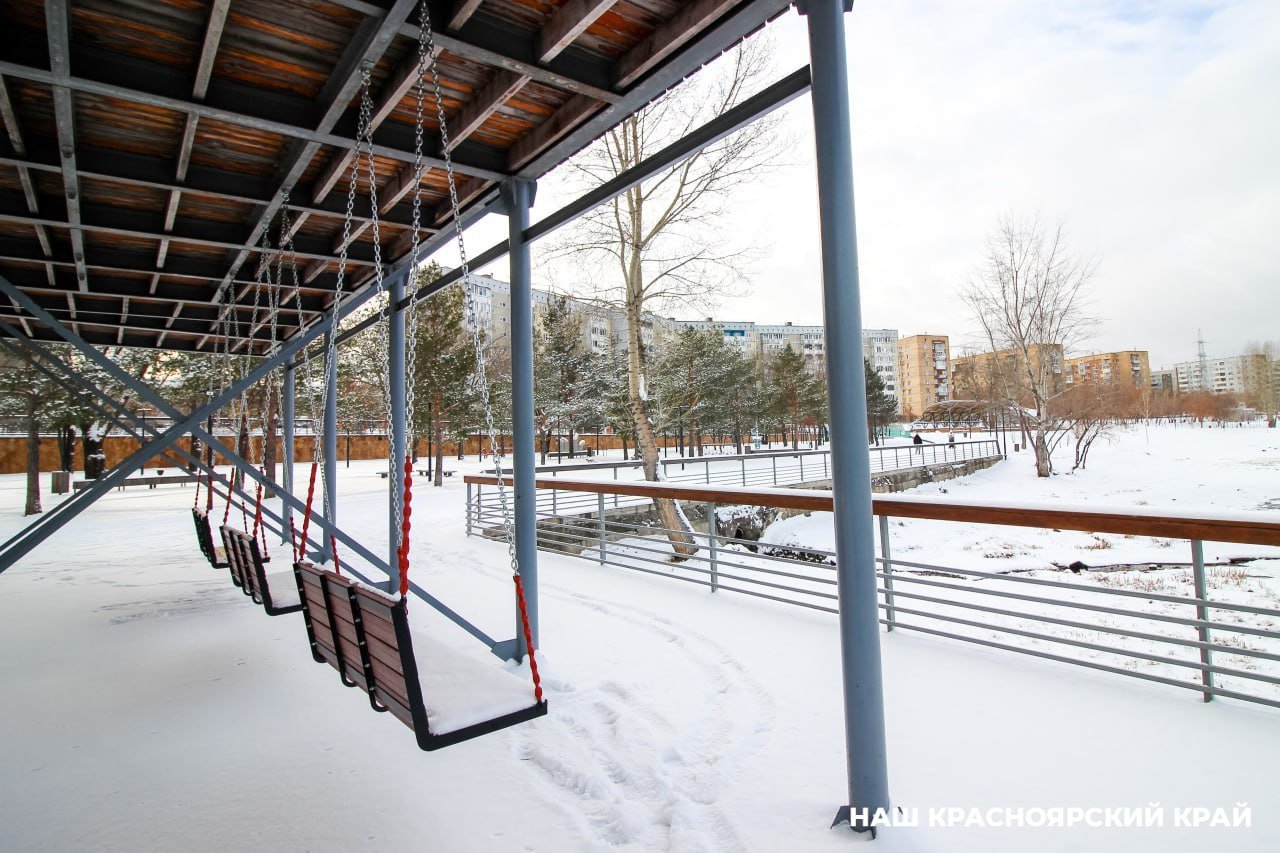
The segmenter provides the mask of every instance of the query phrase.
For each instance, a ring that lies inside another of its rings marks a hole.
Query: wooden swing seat
[[[215,546],[212,536],[211,525],[206,511],[193,507],[192,512],[200,550],[214,568],[225,568],[229,566],[225,548]]]
[[[300,611],[303,607],[296,595],[296,585],[288,572],[280,572],[270,575],[265,572],[265,561],[255,538],[229,525],[223,525],[221,530],[233,583],[256,603],[262,606],[268,615],[276,616]]]
[[[346,686],[359,686],[367,695],[374,711],[389,712],[414,732],[420,750],[431,751],[491,733],[547,714],[545,701],[446,731],[432,731],[424,699],[407,616],[406,602],[352,581],[340,575],[304,561],[295,563],[295,574],[313,659],[333,666]]]

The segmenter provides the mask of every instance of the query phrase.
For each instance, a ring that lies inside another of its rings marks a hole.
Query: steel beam
[[[570,0],[556,9],[539,30],[537,54],[539,61],[544,63],[551,60],[566,48],[614,4],[617,0]]]
[[[134,389],[139,396],[174,418],[174,424],[151,444],[124,460],[110,476],[108,485],[99,489],[98,483],[81,494],[93,495],[84,506],[78,506],[73,514],[77,514],[152,456],[162,452],[186,433],[193,432],[252,478],[268,487],[275,486],[251,465],[199,426],[203,421],[238,396],[242,391],[264,378],[329,329],[335,320],[356,309],[373,295],[372,288],[353,295],[330,316],[318,322],[282,345],[278,351],[254,367],[239,381],[224,389],[206,404],[189,415],[178,413],[149,387],[129,375],[42,309],[0,274],[0,290],[59,337],[70,343],[123,384]],[[380,570],[390,571],[384,562],[340,530],[331,527],[322,519],[318,523]],[[25,545],[20,554],[0,556],[0,571],[49,536],[46,532],[38,539]],[[406,263],[398,266],[390,275],[401,276],[409,274]]]
[[[215,120],[313,144],[353,150],[359,146],[354,137],[313,129],[264,116],[251,115],[241,111],[131,87],[73,76],[62,81],[46,70],[2,59],[0,63],[0,74],[52,86],[62,86],[71,91],[94,94]],[[503,180],[508,175],[493,168],[474,164],[464,158],[453,162],[457,172],[493,181]],[[374,156],[403,162],[414,162],[414,152],[404,148],[375,143],[373,149]],[[433,155],[424,155],[423,162],[434,168],[444,168],[443,159]]]
[[[34,367],[70,391],[114,425],[141,442],[143,432],[157,437],[161,433],[145,421],[138,418],[121,403],[108,396],[74,372],[70,367],[59,361],[53,360],[68,375],[62,376],[36,361],[30,360]],[[189,462],[197,469],[210,475],[210,485],[216,482],[232,490],[243,502],[254,502],[257,498],[222,477],[210,463],[200,459],[179,445],[174,445],[171,450]],[[280,535],[282,544],[290,542],[287,516],[278,515],[264,504],[261,509],[267,529]],[[0,340],[0,344],[24,358],[28,358],[17,344]],[[118,412],[113,413],[107,409],[105,403],[113,406]],[[227,498],[226,491],[216,491],[220,497]]]
[[[125,152],[88,151],[78,154],[77,163],[80,178],[198,196],[236,203],[262,205],[269,203],[273,185],[253,176],[200,165],[187,164],[184,182],[180,185],[170,176],[176,172],[179,164],[166,158],[145,158]],[[311,185],[300,184],[288,205],[289,210],[310,216],[343,221],[346,215],[345,198],[308,205],[298,202],[296,198],[312,196]],[[61,169],[53,156],[23,154],[15,148],[16,157],[0,156],[0,165],[12,166],[20,171],[39,171],[61,174]],[[380,224],[404,228],[411,227],[411,212],[406,205],[380,216]],[[352,218],[358,222],[369,222],[371,217],[355,212]]]
[[[6,568],[81,512],[152,457],[165,452],[185,433],[192,432],[242,473],[269,489],[275,490],[283,502],[301,511],[306,507],[290,495],[283,494],[278,486],[209,432],[193,424],[194,415],[184,416],[175,410],[146,385],[125,373],[91,347],[82,347],[67,339],[111,375],[151,404],[174,419],[174,425],[163,433],[150,430],[158,437],[112,469],[107,476],[72,499],[59,505],[51,516],[62,511],[67,517],[49,518],[54,524],[34,525],[19,533],[11,542],[26,537],[22,543],[12,546],[8,543],[0,549],[0,572]],[[323,518],[315,518],[317,525],[380,570],[389,574],[389,568],[366,548]],[[246,379],[224,391],[222,396],[237,396],[245,382],[254,382]],[[54,356],[44,351],[45,358],[73,374],[75,369],[64,365]],[[80,376],[79,381],[91,388],[103,399],[111,398]],[[484,639],[475,627],[463,620],[459,624],[479,638]],[[423,592],[420,596],[439,610],[444,605]],[[461,618],[444,606],[443,613],[456,621]],[[211,403],[197,412],[212,414]],[[251,501],[246,492],[239,490],[240,494]],[[100,483],[108,480],[110,484],[99,488]],[[367,581],[366,576],[352,572]],[[36,527],[50,527],[47,531]]]
[[[844,697],[848,804],[838,811],[835,822],[873,833],[872,814],[889,806],[876,566],[863,351],[852,168],[851,122],[844,22],[844,0],[805,0],[813,78],[812,97],[816,144],[825,327],[829,409],[843,693]]]
[[[483,0],[454,0],[447,24],[448,29],[457,30],[463,26],[477,10],[481,4]]]
[[[231,0],[213,0],[198,61],[192,95],[195,100],[204,101],[207,91]],[[188,114],[180,143],[175,172],[175,181],[180,184],[185,181],[199,120],[198,115]],[[181,189],[171,189],[165,221],[166,232],[172,229],[181,197]],[[168,248],[168,240],[163,240],[158,248],[156,264],[158,268],[164,266]]]
[[[45,5],[49,58],[54,81],[53,89],[54,117],[62,163],[62,172],[68,221],[73,227],[80,224],[80,196],[76,157],[74,107],[70,90],[66,84],[70,77],[70,13],[68,0],[48,0]],[[87,272],[84,266],[85,256],[83,233],[74,227],[70,234],[78,284],[81,290],[87,290]]]
[[[163,222],[144,212],[102,205],[88,206],[82,210],[80,205],[67,206],[67,219],[57,219],[49,215],[39,216],[19,212],[11,197],[0,193],[0,221],[69,229],[73,235],[86,231],[127,237],[186,244],[210,248],[243,251],[245,255],[256,254],[280,255],[284,250],[247,244],[236,235],[229,234],[227,228],[202,224],[199,229],[165,232]],[[328,252],[328,246],[313,238],[302,242],[296,253],[298,258],[335,263],[340,259]],[[349,254],[348,264],[358,267],[373,267],[372,252],[361,247]],[[222,235],[222,240],[198,235],[210,232]],[[130,223],[135,227],[128,227],[122,223]]]

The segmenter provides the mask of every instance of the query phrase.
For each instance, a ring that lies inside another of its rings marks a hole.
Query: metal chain
[[[359,178],[359,140],[364,128],[360,128],[357,137],[357,149],[351,165],[347,198],[347,206],[344,220],[338,271],[330,317],[330,328],[326,336],[325,357],[324,362],[326,393],[329,373],[337,371],[337,354],[336,341],[343,285],[345,281],[355,204],[356,190]],[[315,430],[316,440],[315,458],[325,479],[322,497],[322,508],[326,517],[330,517],[329,492],[322,438],[327,437],[322,427]],[[366,88],[368,84],[368,65],[363,70]]]
[[[381,260],[380,218],[377,191],[377,180],[374,168],[372,145],[372,123],[373,101],[371,93],[371,64],[362,66],[362,85],[355,161],[360,161],[363,144],[369,189],[370,211],[373,245],[375,278],[375,304],[385,303],[385,316],[376,325],[380,352],[389,355],[391,316],[394,309],[385,285],[385,278]],[[389,367],[381,383],[386,427],[388,431],[388,479],[391,501],[392,529],[400,531],[402,520],[401,493],[398,486],[403,473],[394,469],[393,462],[394,456],[391,438],[393,408]]]
[[[261,310],[263,291],[267,290],[268,311],[270,303],[269,285],[271,276],[270,247],[270,223],[262,232],[260,257],[255,277],[254,296],[253,306],[248,330],[249,340],[245,342],[245,357],[246,365],[252,356],[251,339],[259,325],[258,317]],[[257,463],[261,464],[265,459],[265,454],[267,435],[267,414],[270,408],[271,396],[271,383],[268,375],[260,422],[263,440]],[[253,448],[250,429],[249,461],[253,463]]]
[[[422,20],[420,32],[424,30],[433,85],[435,106],[447,176],[452,216],[462,275],[461,284],[464,288],[467,320],[476,357],[476,374],[487,433],[489,439],[495,477],[498,483],[500,510],[513,575],[520,575],[511,520],[508,513],[508,500],[501,469],[503,455],[500,451],[489,391],[487,363],[482,334],[476,313],[476,285],[472,278],[465,248],[456,180],[450,148],[440,77],[427,4],[424,0],[420,7]]]
[[[424,0],[419,20],[417,78],[415,93],[414,187],[412,205],[411,242],[409,276],[416,274],[421,252],[421,223],[424,133],[427,57],[429,36],[429,21]],[[419,298],[415,280],[411,278],[406,284],[409,296],[406,338],[406,420],[409,432],[406,455],[411,456],[416,413],[417,347],[419,320],[417,305]]]
[[[293,240],[291,223],[287,205],[288,193],[284,195],[285,203],[282,207],[281,238],[282,248],[282,262],[287,258],[292,286],[292,293],[296,298],[300,290],[300,280],[298,274],[296,248]],[[311,355],[311,346],[302,347],[302,372],[304,387],[304,396],[314,435],[317,421],[316,392]],[[304,327],[301,301],[299,297],[297,301],[299,316],[299,334],[305,334],[308,327]]]

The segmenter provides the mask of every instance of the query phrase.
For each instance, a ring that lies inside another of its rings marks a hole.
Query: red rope
[[[201,490],[202,476],[198,471],[196,474],[196,486],[195,495],[193,503],[193,509],[198,509]]]
[[[260,481],[257,485],[253,529],[253,537],[260,538],[261,544],[261,553],[264,558],[268,556],[265,530],[265,526],[262,522],[262,510],[263,486]]]
[[[318,463],[312,461],[311,466],[308,490],[300,541],[295,547],[295,554],[297,559],[301,559],[305,555],[315,490]]]
[[[294,563],[300,561],[301,555],[299,552],[297,540],[297,530],[294,524],[294,518],[291,510],[288,515],[289,527],[289,533],[290,543],[293,553]]]
[[[227,489],[227,499],[222,524],[227,525],[231,506],[235,479],[234,470],[228,478]]]
[[[517,574],[512,576],[516,587],[519,608],[534,687],[535,701],[542,702],[543,692],[540,682],[540,678],[535,657],[535,651],[521,577]]]
[[[400,576],[400,591],[401,597],[407,600],[409,588],[409,544],[412,491],[412,462],[406,459],[404,466],[404,485],[402,523],[402,537],[398,552],[398,557]]]

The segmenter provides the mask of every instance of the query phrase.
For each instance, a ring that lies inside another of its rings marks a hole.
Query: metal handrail
[[[896,496],[872,500],[879,523],[877,567],[880,621],[888,631],[902,629],[1197,691],[1205,701],[1225,697],[1280,708],[1280,609],[1211,598],[1202,541],[1280,546],[1280,515],[1271,513],[1204,514],[967,502]],[[538,477],[537,527],[539,547],[702,587],[829,613],[838,611],[834,586],[835,553],[824,549],[753,541],[720,534],[720,506],[739,505],[806,511],[832,511],[830,491],[662,482],[593,481]],[[1061,579],[947,566],[892,557],[890,518],[909,518],[1189,540],[1194,594],[1173,594]],[[715,526],[691,534],[695,550],[673,563],[667,529],[611,511],[646,504],[654,498],[668,498],[704,508],[706,517],[719,519]],[[501,529],[501,513],[481,492],[498,481],[491,475],[467,476],[467,533]]]
[[[955,501],[900,496],[873,499],[873,514],[880,516],[1083,531],[1206,541],[1280,546],[1280,524],[1274,513],[1223,515],[1141,512],[1128,509],[1067,509],[1041,504],[1016,505]],[[828,490],[773,488],[740,488],[703,484],[569,480],[537,478],[535,488],[543,490],[672,499],[698,503],[739,504],[806,511],[833,512],[833,493]],[[467,475],[463,482],[472,485],[497,485],[498,479],[491,475]]]

